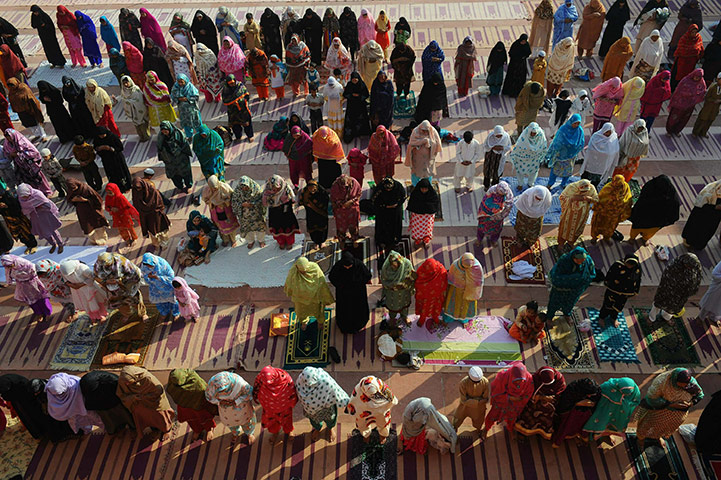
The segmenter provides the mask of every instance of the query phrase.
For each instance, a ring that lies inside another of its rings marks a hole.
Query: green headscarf
[[[178,406],[195,410],[202,410],[206,407],[208,402],[205,398],[205,392],[208,384],[201,378],[195,370],[191,369],[175,369],[170,372],[169,379],[166,391]]]
[[[391,251],[388,255],[383,264],[381,271],[381,284],[386,288],[398,286],[406,282],[406,281],[413,271],[413,266],[410,260],[395,251]],[[395,260],[399,262],[400,266],[395,270],[390,263]]]
[[[284,288],[285,293],[295,302],[306,304],[313,303],[321,300],[320,292],[324,285],[327,289],[327,286],[324,273],[317,263],[311,262],[305,257],[299,257],[289,271],[286,280]]]

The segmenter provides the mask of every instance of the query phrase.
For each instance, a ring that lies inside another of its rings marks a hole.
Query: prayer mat
[[[437,180],[433,180],[432,185],[436,192],[438,196],[439,200],[439,209],[436,213],[435,217],[435,221],[443,221],[443,204],[439,184]],[[409,198],[414,188],[412,185],[411,181],[407,180],[406,179],[405,183],[407,195]]]
[[[700,365],[700,361],[689,334],[684,325],[683,318],[673,317],[670,323],[660,317],[655,322],[651,322],[648,317],[650,308],[634,308],[633,312],[640,327],[654,363],[658,365],[667,365],[680,366],[684,365],[693,366]]]
[[[0,410],[0,415],[6,414],[7,424],[5,431],[0,437],[0,480],[7,480],[11,479],[24,478],[27,470],[33,458],[36,448],[40,441],[33,438],[32,436],[22,424],[19,418],[14,418]]]
[[[502,362],[509,362],[522,360],[519,343],[509,335],[505,327],[506,319],[498,316],[478,316],[464,324],[457,322],[446,323],[442,322],[429,331],[426,325],[419,326],[416,321],[403,327],[402,339],[404,350],[409,351],[417,351],[420,356],[424,357],[425,363],[439,365],[473,365],[496,366]]]
[[[709,480],[721,480],[721,454],[715,454],[707,455],[697,452],[699,458],[704,472]]]
[[[33,72],[27,82],[31,88],[36,88],[39,81],[44,80],[55,86],[62,86],[62,76],[67,76],[77,81],[79,85],[84,86],[89,79],[95,79],[100,87],[118,86],[119,84],[117,79],[110,69],[105,63],[103,68],[70,68],[69,64],[62,68],[51,68],[49,62],[43,60]]]
[[[304,332],[300,327],[295,310],[291,311],[289,323],[289,331],[283,368],[286,370],[297,370],[305,368],[306,366],[325,367],[330,364],[328,352],[330,335],[331,309],[325,309],[325,319],[321,327],[318,321],[310,322]]]
[[[638,472],[638,478],[641,480],[659,480],[661,479],[688,480],[688,476],[685,469],[676,443],[673,437],[666,439],[664,448],[657,440],[646,439],[644,443],[643,447],[639,447],[635,433],[627,432],[626,437],[626,445],[629,455],[633,460]]]
[[[389,254],[390,250],[394,250],[399,253],[413,262],[412,254],[413,248],[413,243],[409,235],[403,235],[399,243],[392,248],[387,249]],[[383,249],[380,249],[376,244],[377,256],[377,271],[380,276],[381,270],[387,254]]]
[[[123,364],[111,365],[102,365],[103,356],[116,352],[125,353],[139,353],[140,357],[135,366],[143,366],[151,338],[160,316],[156,308],[152,305],[146,303],[148,319],[144,321],[134,316],[128,323],[122,323],[122,316],[116,311],[106,320],[107,326],[92,363],[92,369],[113,368],[123,367]]]
[[[628,182],[632,195],[632,202],[634,203],[637,201],[641,191],[641,187],[639,184],[638,180],[634,179],[632,179]]]
[[[543,341],[543,346],[548,365],[560,370],[571,371],[590,371],[596,369],[598,366],[594,359],[589,340],[586,334],[579,331],[577,327],[580,317],[578,308],[574,308],[569,322],[561,315],[554,316],[554,318],[546,323],[546,335]],[[545,307],[539,307],[539,311],[545,311]]]
[[[502,250],[503,254],[505,279],[507,283],[512,284],[545,285],[545,273],[542,260],[542,252],[539,239],[530,248],[525,248],[513,238],[509,237],[502,237]],[[529,279],[521,279],[517,280],[511,279],[513,262],[523,260],[536,267],[533,277]]]
[[[398,479],[397,464],[398,455],[396,451],[397,445],[397,435],[395,429],[391,428],[390,433],[384,444],[380,444],[380,436],[375,428],[371,433],[369,443],[365,443],[362,436],[358,430],[354,429],[349,441],[348,456],[349,471],[348,472],[348,480],[394,480]]]
[[[393,117],[397,119],[402,119],[411,118],[414,116],[416,108],[416,102],[415,93],[411,90],[407,96],[395,96],[394,108]]]
[[[336,257],[333,263],[337,262],[341,257],[343,251],[348,250],[353,254],[355,258],[359,259],[364,262],[367,267],[372,271],[370,240],[367,236],[356,242],[346,242],[343,247],[339,246],[335,252]]]
[[[558,243],[557,237],[553,236],[544,236],[550,254],[554,264],[557,262],[560,256],[570,251],[577,246],[583,247],[587,252],[588,250],[584,243],[583,236],[579,237],[573,246],[573,247],[566,246],[563,250],[559,248]]]
[[[593,335],[600,362],[609,362],[640,363],[636,353],[634,344],[623,312],[619,312],[617,316],[619,326],[607,325],[599,321],[599,310],[591,308],[587,308],[586,311],[591,322]]]
[[[317,244],[306,239],[303,246],[303,256],[307,258],[309,261],[317,263],[320,267],[324,274],[328,274],[334,264],[337,261],[336,250],[339,244],[333,240],[325,242],[324,246],[318,250]]]
[[[74,321],[68,325],[65,335],[53,358],[50,363],[49,368],[56,370],[79,371],[84,372],[89,370],[95,355],[108,322],[96,323],[91,323],[89,316],[84,313]]]

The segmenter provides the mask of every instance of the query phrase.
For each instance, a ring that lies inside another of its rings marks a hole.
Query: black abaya
[[[345,7],[339,18],[340,32],[340,37],[343,44],[349,51],[353,60],[355,60],[355,54],[359,48],[359,44],[357,24],[357,18],[354,12],[349,7]]]
[[[721,199],[719,199],[716,205],[709,205],[707,204],[702,207],[694,207],[691,212],[684,227],[682,234],[683,239],[693,250],[703,250],[716,232],[721,221],[721,210],[716,208],[721,204]]]
[[[91,371],[82,377],[79,383],[85,406],[87,410],[97,412],[103,422],[107,433],[112,434],[116,433],[122,430],[127,426],[134,429],[135,427],[132,415],[121,402],[116,393],[118,384],[118,376],[112,373],[98,370],[99,371]]]
[[[603,35],[599,51],[599,57],[605,57],[611,45],[622,37],[625,25],[630,19],[630,10],[626,0],[617,0],[609,9],[604,16],[607,22]]]
[[[328,277],[330,281],[336,288],[336,324],[343,334],[353,334],[362,330],[368,322],[370,315],[367,294],[367,284],[371,278],[371,272],[362,260],[355,258],[351,252],[344,251],[339,261],[334,264],[329,273]]]
[[[695,436],[695,442],[697,450],[705,455],[721,454],[721,442],[717,441],[718,433],[718,428],[721,423],[721,391],[717,391],[711,397],[711,399],[704,409],[698,421]]]
[[[128,192],[131,188],[132,179],[123,152],[123,144],[117,136],[104,127],[97,127],[98,134],[95,138],[94,145],[96,152],[100,158],[106,174],[109,183],[115,183],[123,193]],[[111,150],[99,148],[107,145]]]
[[[63,82],[62,94],[63,98],[68,102],[69,113],[77,128],[85,138],[93,138],[96,131],[96,125],[89,110],[85,101],[85,92],[83,88],[79,86],[75,80],[69,77],[65,76],[61,78]]]
[[[448,116],[448,106],[446,86],[441,73],[434,73],[429,80],[425,81],[419,95],[414,118],[417,123],[420,123],[424,120],[431,120],[431,112],[435,111],[442,110],[444,118]]]
[[[21,49],[17,40],[19,33],[16,27],[4,18],[0,17],[0,45],[4,44],[8,45],[12,52],[16,54],[23,64],[27,69],[27,64],[22,49]]]
[[[322,55],[323,39],[323,25],[322,20],[319,15],[309,8],[308,8],[300,22],[304,40],[311,53],[311,61],[317,65],[321,65],[323,59]]]
[[[373,207],[375,215],[375,240],[377,245],[392,249],[400,242],[402,233],[403,213],[406,190],[404,186],[396,180],[387,178],[382,181],[381,185],[376,187],[372,196]]]
[[[126,8],[121,8],[119,16],[119,24],[121,41],[128,41],[137,48],[142,51],[143,47],[140,33],[141,25],[137,16]]]
[[[716,41],[712,40],[707,46],[703,54],[703,64],[704,78],[706,85],[710,85],[715,81],[718,74],[721,70],[721,40]]]
[[[347,102],[344,124],[343,141],[347,143],[360,136],[369,135],[371,134],[367,100],[370,96],[367,87],[357,72],[351,73],[351,81],[348,82],[344,90],[343,95]]]
[[[13,248],[14,244],[14,240],[5,220],[4,217],[0,216],[0,254],[5,254],[9,252]]]
[[[279,59],[283,59],[283,50],[280,31],[281,21],[278,15],[269,8],[266,8],[260,19],[261,32],[263,39],[263,43],[264,51],[269,58],[272,55],[276,55]]]
[[[146,73],[151,70],[155,72],[163,83],[170,89],[174,84],[174,78],[170,71],[169,66],[164,54],[159,46],[155,45],[150,38],[145,38],[145,47],[143,51],[143,69]]]
[[[73,140],[74,137],[80,133],[72,118],[66,109],[61,91],[56,87],[45,81],[38,81],[38,87],[39,91],[38,96],[39,100],[46,106],[46,110],[57,135],[61,143],[66,143]]]
[[[218,35],[218,31],[214,21],[206,14],[201,10],[196,10],[191,26],[191,31],[196,43],[201,43],[215,53],[216,58],[219,52]]]
[[[61,50],[58,42],[54,23],[50,16],[46,13],[37,5],[31,6],[31,26],[37,30],[47,59],[50,64],[57,67],[61,67],[66,64],[66,60]]]
[[[525,84],[528,75],[527,60],[531,53],[531,49],[528,43],[526,34],[522,34],[521,37],[512,44],[508,52],[510,58],[502,91],[503,94],[512,97],[517,97]]]

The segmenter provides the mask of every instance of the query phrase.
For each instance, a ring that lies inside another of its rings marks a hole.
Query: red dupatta
[[[156,104],[169,104],[171,100],[168,87],[162,82],[160,80],[157,74],[153,71],[148,71],[146,75],[146,81],[143,88],[146,98]],[[154,79],[155,83],[151,85],[150,79]]]
[[[69,28],[71,32],[75,35],[79,35],[79,31],[76,20],[74,14],[69,11],[66,7],[62,5],[57,5],[56,20],[58,27],[64,26]]]
[[[505,369],[498,373],[491,384],[491,401],[494,406],[504,407],[513,405],[522,407],[530,398],[534,391],[534,386],[533,377],[522,363],[518,362],[514,362],[511,367]],[[521,402],[515,402],[510,400],[511,396],[521,398]]]
[[[703,41],[698,28],[695,24],[691,24],[688,28],[687,32],[679,39],[678,45],[674,53],[674,58],[687,57],[695,57],[700,58],[704,51]]]

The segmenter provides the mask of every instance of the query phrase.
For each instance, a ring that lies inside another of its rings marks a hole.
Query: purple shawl
[[[21,257],[10,254],[0,256],[0,261],[2,265],[6,269],[6,277],[8,281],[14,281],[16,285],[15,289],[14,298],[18,301],[30,305],[38,301],[49,297],[47,290],[38,277],[33,263]],[[7,274],[7,268],[11,269],[10,275]]]
[[[87,410],[84,404],[84,400],[80,388],[80,377],[63,373],[57,373],[50,377],[45,387],[48,401],[48,414],[53,418],[59,421],[64,421],[76,416],[83,416],[88,414]]]
[[[140,12],[141,34],[145,37],[151,38],[155,44],[159,46],[164,53],[167,49],[167,46],[161,27],[153,15],[145,8],[140,8]],[[141,15],[145,12],[145,16]]]

